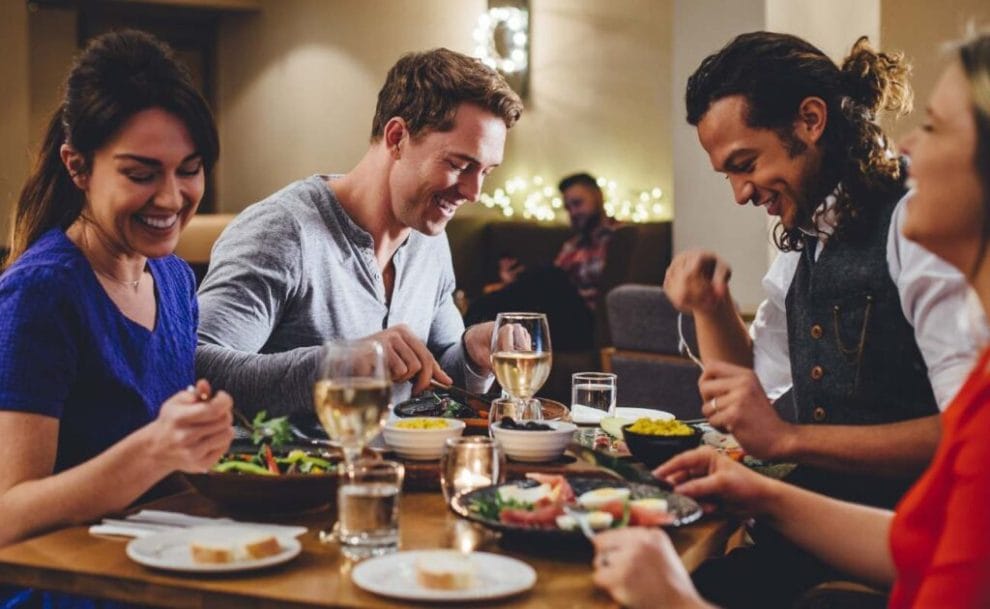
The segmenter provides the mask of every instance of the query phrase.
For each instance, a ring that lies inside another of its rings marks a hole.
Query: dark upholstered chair
[[[606,301],[608,323],[613,346],[602,350],[603,369],[618,374],[617,405],[655,408],[673,413],[677,418],[688,419],[700,417],[701,398],[697,386],[700,370],[696,364],[680,353],[678,346],[677,311],[673,308],[659,286],[629,284],[615,287],[608,295]],[[683,324],[685,336],[693,352],[697,354],[693,317],[685,315]]]
[[[493,219],[489,214],[454,216],[446,230],[450,243],[458,288],[469,301],[480,296],[484,285],[498,280],[497,264],[501,253],[510,253],[530,269],[551,264],[571,231],[567,225]],[[555,349],[553,367],[550,377],[539,395],[570,403],[570,382],[572,372],[601,370],[600,349],[611,344],[605,312],[605,296],[614,286],[632,282],[660,284],[671,258],[671,222],[640,224],[626,224],[618,229],[609,247],[606,266],[603,272],[602,291],[595,314],[594,329],[594,348],[568,351]]]

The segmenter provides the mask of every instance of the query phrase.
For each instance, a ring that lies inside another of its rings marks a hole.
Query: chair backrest
[[[236,214],[197,214],[192,217],[182,233],[176,247],[175,254],[186,261],[192,267],[198,283],[202,280],[207,271],[213,245],[230,221],[234,218]]]
[[[671,305],[661,287],[649,285],[628,284],[615,287],[606,298],[608,323],[613,345],[616,349],[648,352],[680,356],[678,326],[678,311]],[[698,353],[693,316],[686,314],[683,318],[682,326],[685,338],[694,353]]]
[[[700,370],[691,360],[681,355],[678,348],[677,311],[672,306],[660,287],[643,285],[629,284],[616,287],[606,297],[608,321],[613,347],[602,351],[603,368],[618,375],[617,405],[622,406],[652,407],[670,412],[683,419],[700,417],[701,398],[697,385]],[[685,338],[694,353],[697,349],[693,317],[684,314],[682,324]]]

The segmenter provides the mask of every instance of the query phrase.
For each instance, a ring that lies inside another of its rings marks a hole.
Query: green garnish
[[[268,444],[274,448],[290,442],[292,439],[292,435],[289,425],[287,416],[278,417],[266,420],[267,416],[267,412],[263,410],[257,413],[252,422],[252,441],[255,445]]]
[[[498,521],[502,510],[505,509],[517,509],[532,510],[534,504],[513,500],[503,501],[498,493],[496,492],[488,497],[479,497],[472,499],[468,507],[469,511],[474,513],[487,520]]]

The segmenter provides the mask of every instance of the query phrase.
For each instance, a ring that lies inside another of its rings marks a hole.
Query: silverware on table
[[[575,519],[581,531],[589,541],[593,540],[595,533],[588,520],[589,511],[584,508],[564,504],[563,509],[565,513]]]

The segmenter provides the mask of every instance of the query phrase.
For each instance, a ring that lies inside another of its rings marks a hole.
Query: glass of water
[[[387,554],[397,550],[399,539],[399,498],[404,475],[404,465],[394,461],[360,460],[354,463],[351,477],[342,477],[338,493],[338,517],[337,538],[345,555],[351,558],[358,559]]]
[[[572,405],[582,406],[613,414],[615,409],[617,389],[617,377],[614,373],[592,372],[580,372],[572,374]]]

